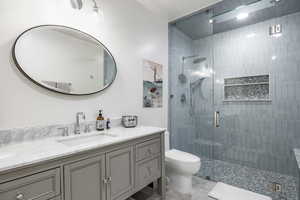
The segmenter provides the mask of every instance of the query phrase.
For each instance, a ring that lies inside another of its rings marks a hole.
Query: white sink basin
[[[78,136],[67,138],[61,139],[56,141],[60,143],[61,143],[67,146],[79,146],[93,144],[99,144],[108,142],[112,141],[113,138],[117,136],[114,135],[106,134],[98,134],[94,135]]]

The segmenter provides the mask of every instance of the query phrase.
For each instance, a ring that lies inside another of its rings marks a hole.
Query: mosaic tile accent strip
[[[225,183],[251,191],[261,194],[269,196],[274,200],[297,200],[297,181],[296,177],[281,174],[268,171],[260,170],[253,168],[243,166],[222,161],[216,160],[212,160],[205,158],[201,158],[201,162],[202,166],[197,176],[204,177],[209,176],[213,180],[217,182],[221,182]],[[282,185],[282,192],[276,193],[272,191],[272,183],[278,183]]]
[[[269,82],[269,75],[261,75],[259,76],[254,76],[235,78],[224,79],[224,100],[227,101],[247,101],[270,100],[270,95],[269,93],[270,89]]]
[[[268,101],[270,100],[269,93],[269,84],[261,84],[257,85],[253,85],[233,86],[224,86],[224,100],[227,101],[255,101],[259,100],[263,101],[264,100]]]

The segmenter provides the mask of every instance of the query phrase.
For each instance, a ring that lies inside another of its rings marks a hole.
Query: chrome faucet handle
[[[76,115],[79,119],[79,116],[83,116],[82,117],[85,121],[86,117],[84,112],[79,112],[77,113],[76,114]]]
[[[69,128],[67,127],[59,127],[61,128],[57,128],[57,130],[62,130],[62,136],[69,136]]]
[[[80,120],[80,116],[82,116],[82,119],[86,120],[84,119],[86,118],[84,113],[83,112],[79,112],[77,113],[76,114],[76,121],[74,133],[76,134],[80,134],[81,132]]]
[[[74,134],[77,135],[81,133],[80,127],[76,124],[75,123]]]
[[[87,124],[86,123],[84,132],[87,133],[91,132],[91,127],[94,125],[92,124]]]

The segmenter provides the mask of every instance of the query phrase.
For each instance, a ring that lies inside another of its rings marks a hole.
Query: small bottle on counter
[[[111,128],[111,124],[110,126],[111,122],[109,118],[107,118],[106,123],[106,129],[110,129]]]
[[[105,122],[104,118],[102,114],[102,110],[99,110],[99,116],[97,118],[96,123],[96,127],[97,131],[103,131],[105,128]]]

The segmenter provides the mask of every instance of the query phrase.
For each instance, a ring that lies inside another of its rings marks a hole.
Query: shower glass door
[[[216,12],[220,15],[208,15],[209,11],[205,12],[176,23],[170,27],[170,110],[170,119],[171,143],[173,148],[193,153],[201,158],[201,168],[198,175],[218,182],[222,182],[258,193],[270,196],[274,199],[295,199],[298,178],[297,174],[298,170],[293,149],[300,148],[300,66],[300,50],[299,46],[300,36],[300,4],[298,0],[288,0],[274,1],[262,0],[238,1],[224,0],[212,7],[210,12]],[[235,9],[244,4],[250,7],[248,15],[239,16]],[[208,32],[198,32],[188,26],[196,21],[198,26]],[[278,185],[282,186],[281,191],[274,191],[274,186]],[[186,81],[181,81],[180,74],[185,75]],[[201,35],[198,39],[195,34]]]
[[[268,14],[269,19],[265,19],[257,22],[249,16],[250,24],[222,32],[222,22],[213,24],[215,33],[211,36],[210,45],[198,45],[200,49],[210,46],[212,50],[213,68],[213,108],[217,124],[211,124],[214,128],[213,134],[212,167],[213,171],[211,177],[212,179],[262,194],[270,196],[274,199],[294,199],[295,191],[291,188],[296,188],[296,170],[297,166],[292,149],[299,145],[299,122],[300,118],[297,95],[300,74],[299,65],[299,57],[296,52],[300,53],[299,48],[295,43],[300,40],[300,17],[299,13],[300,4],[295,1],[289,0],[279,2],[256,1],[258,11],[251,14],[259,15],[259,13]],[[274,184],[282,185],[282,191],[273,191]],[[295,13],[284,13],[288,7],[293,7]],[[230,22],[232,26],[242,22],[235,19]],[[258,6],[267,6],[272,4],[274,6],[266,8]],[[215,20],[222,20],[219,15]],[[228,15],[223,13],[225,19]],[[207,40],[205,38],[198,41]]]
[[[207,45],[212,43],[212,38],[209,38],[196,44],[198,46],[207,46],[207,48],[199,48],[195,52],[193,46],[194,46],[193,41],[183,35],[174,27],[170,27],[170,44],[171,52],[169,82],[170,86],[170,105],[169,126],[171,134],[171,141],[172,147],[184,151],[189,152],[201,157],[202,166],[202,170],[198,171],[200,176],[210,178],[213,173],[213,167],[209,166],[213,164],[214,127],[212,126],[214,122],[213,88],[213,66],[212,45]]]

